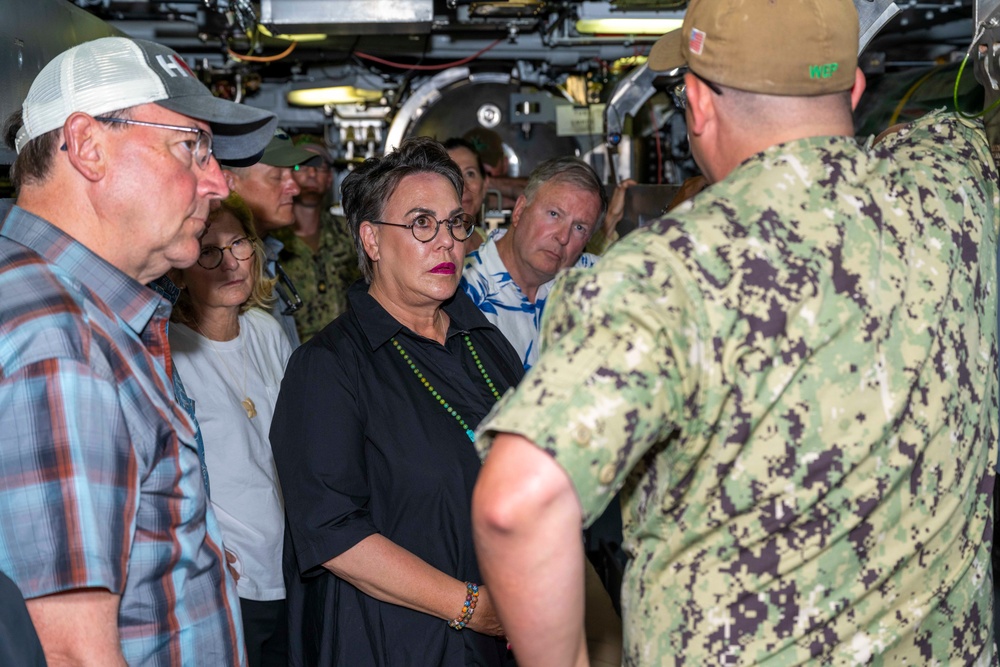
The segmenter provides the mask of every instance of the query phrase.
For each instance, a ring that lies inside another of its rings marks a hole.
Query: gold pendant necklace
[[[249,419],[253,419],[257,414],[255,404],[249,396],[246,389],[247,360],[246,355],[246,341],[241,341],[241,346],[243,362],[243,380],[241,388],[241,392],[244,396],[241,405],[245,411]],[[224,357],[215,346],[212,340],[202,332],[199,326],[195,323],[195,327],[196,332],[207,340],[210,347],[222,363],[227,373],[235,385],[236,379]]]
[[[241,403],[243,407],[247,414],[248,418],[254,418],[257,413],[253,401],[247,395]]]

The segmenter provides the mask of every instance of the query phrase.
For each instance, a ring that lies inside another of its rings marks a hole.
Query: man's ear
[[[709,126],[715,119],[716,113],[714,101],[714,93],[696,76],[688,71],[684,76],[688,110],[687,115],[688,132],[695,135],[699,136],[705,133]]]
[[[363,221],[359,228],[359,235],[364,249],[369,258],[373,262],[377,262],[380,258],[378,240],[378,234],[375,229],[374,225],[367,221]]]
[[[101,180],[106,175],[107,165],[107,154],[104,142],[106,138],[106,131],[97,120],[86,114],[78,112],[70,115],[63,125],[63,145],[69,161],[75,170],[88,180],[94,182]]]
[[[511,215],[511,222],[510,224],[511,228],[515,228],[518,224],[523,211],[527,204],[525,195],[521,194],[517,199]]]
[[[855,82],[851,90],[851,96],[852,110],[856,110],[858,104],[862,95],[866,88],[866,78],[860,67],[856,68]]]
[[[227,169],[223,169],[222,171],[227,185],[230,191],[234,191],[236,187],[237,176],[231,171]]]

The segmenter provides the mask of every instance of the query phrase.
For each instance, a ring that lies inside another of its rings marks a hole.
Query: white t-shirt
[[[225,548],[237,556],[236,570],[241,574],[236,587],[241,598],[259,601],[281,600],[285,597],[282,573],[282,554],[284,523],[283,503],[268,437],[273,411],[285,365],[292,350],[286,334],[272,316],[260,309],[251,309],[239,317],[240,332],[236,339],[229,341],[210,341],[183,324],[171,323],[169,336],[174,362],[187,393],[195,401],[195,413],[203,434],[206,461],[211,487],[211,502],[222,529]],[[251,420],[241,404],[246,395],[254,402],[257,414]]]

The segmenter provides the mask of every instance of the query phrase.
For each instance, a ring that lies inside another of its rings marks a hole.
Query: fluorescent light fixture
[[[586,18],[578,20],[575,27],[578,33],[585,34],[624,35],[662,35],[681,27],[683,20],[678,18],[641,18],[610,17],[606,18]]]
[[[312,33],[292,34],[272,34],[268,28],[262,24],[258,24],[259,31],[266,36],[279,39],[298,42],[302,42],[321,41],[327,39],[327,34]]]
[[[381,91],[363,89],[345,85],[319,88],[292,90],[287,95],[287,100],[289,104],[300,106],[323,106],[329,104],[348,104],[352,103],[378,101],[383,96]]]

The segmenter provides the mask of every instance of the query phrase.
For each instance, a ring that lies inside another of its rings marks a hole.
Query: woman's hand
[[[628,189],[637,184],[636,180],[630,179],[626,179],[617,185],[610,200],[608,205],[603,227],[604,234],[609,237],[615,230],[618,224],[624,218],[625,197]]]
[[[238,560],[236,554],[226,549],[225,554],[226,566],[234,580],[237,581],[240,579],[240,573],[235,569],[235,564]]]
[[[586,251],[600,256],[612,244],[618,240],[617,226],[624,216],[625,197],[628,189],[637,183],[631,179],[626,179],[617,185],[608,205],[602,226],[595,231],[586,247]]]
[[[467,626],[467,628],[486,635],[497,636],[504,636],[505,632],[497,615],[495,606],[484,585],[480,585],[478,599],[475,610]]]

